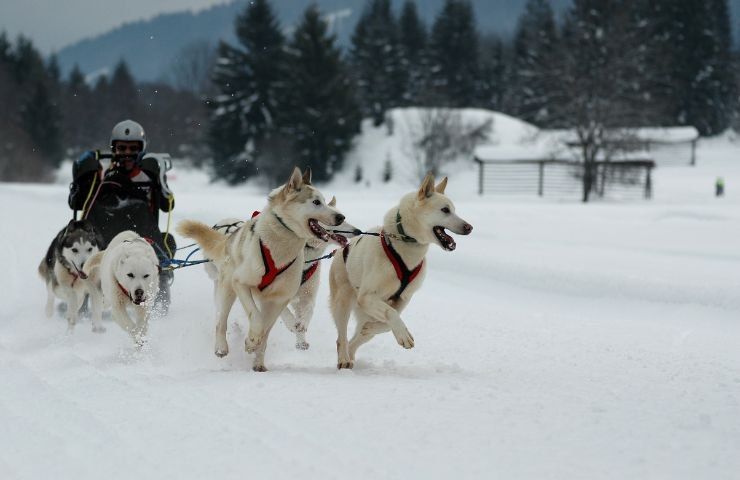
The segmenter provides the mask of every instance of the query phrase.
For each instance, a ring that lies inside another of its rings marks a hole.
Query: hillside
[[[146,81],[157,80],[166,74],[172,61],[185,46],[197,41],[207,40],[215,44],[220,39],[233,42],[233,20],[244,7],[246,0],[235,0],[229,3],[194,13],[186,12],[159,15],[151,20],[127,23],[107,33],[69,45],[58,52],[59,62],[65,75],[77,63],[85,73],[99,73],[111,68],[121,57],[131,65],[134,75],[140,80]],[[317,3],[323,12],[336,14],[335,31],[341,44],[348,44],[351,33],[366,0],[273,0],[273,5],[283,26],[288,30],[310,3]],[[526,0],[501,0],[494,2],[487,0],[473,0],[480,30],[484,32],[495,32],[505,35],[511,34]],[[418,9],[427,22],[431,23],[443,4],[443,0],[417,0]],[[554,0],[553,5],[562,10],[570,0]],[[395,0],[396,6],[401,4],[401,0]]]

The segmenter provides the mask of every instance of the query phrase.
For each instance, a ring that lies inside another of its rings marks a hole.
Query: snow
[[[0,419],[0,478],[276,478],[585,478],[736,478],[740,469],[740,252],[740,149],[731,135],[699,142],[697,167],[677,166],[656,169],[654,201],[590,203],[476,196],[474,164],[457,164],[448,189],[460,215],[476,227],[471,237],[459,237],[455,253],[430,248],[428,279],[403,316],[416,340],[415,349],[403,351],[388,334],[360,349],[354,371],[336,371],[335,329],[327,306],[328,268],[322,270],[322,291],[308,335],[311,349],[296,352],[292,335],[280,324],[273,329],[267,354],[268,373],[253,373],[242,345],[246,320],[238,305],[233,311],[229,335],[232,353],[222,360],[213,355],[212,285],[200,266],[177,273],[170,316],[153,320],[148,348],[138,353],[123,332],[107,318],[105,335],[92,334],[88,320],[67,335],[65,319],[43,317],[45,290],[35,271],[49,242],[69,217],[66,180],[54,185],[0,184],[4,273],[0,278]],[[371,185],[346,183],[353,174],[351,165],[323,192],[337,197],[339,207],[354,225],[375,226],[403,192],[410,190],[411,179],[401,174],[385,185],[378,178],[387,154],[398,155],[402,141],[371,128],[360,140],[353,162],[362,156]],[[205,175],[176,167],[169,183],[178,197],[173,222],[190,217],[212,223],[226,216],[247,216],[264,205],[264,194],[253,188],[209,184]],[[724,176],[728,196],[713,198],[715,177]]]

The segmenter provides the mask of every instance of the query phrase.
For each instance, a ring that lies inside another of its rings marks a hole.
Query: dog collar
[[[79,278],[83,278],[79,271],[74,266],[74,271],[69,265],[68,266],[66,261],[62,261],[61,263],[67,271],[69,275],[73,277],[72,283],[71,283],[70,287],[74,287],[74,286],[76,282]]]
[[[416,239],[407,235],[404,230],[402,223],[400,212],[400,209],[398,209],[396,217],[396,225],[400,236],[400,240],[401,240],[407,243],[417,243]]]
[[[405,263],[399,254],[386,239],[385,232],[381,231],[380,238],[383,249],[387,257],[393,266],[395,270],[398,279],[401,283],[399,288],[388,300],[398,300],[407,287],[411,284],[421,271],[424,261],[422,260],[413,270],[409,270]]]
[[[121,292],[129,298],[132,303],[134,301],[132,296],[131,295],[120,283],[121,282],[116,281],[116,283]]]
[[[292,233],[294,233],[292,229],[289,228],[287,224],[283,221],[281,217],[279,216],[274,212],[272,212],[274,216],[282,226]]]
[[[262,291],[271,285],[279,275],[292,266],[296,259],[294,258],[292,261],[280,268],[277,268],[271,255],[269,248],[260,239],[259,241],[261,254],[263,262],[265,268],[265,272],[259,285],[258,284],[258,289]]]

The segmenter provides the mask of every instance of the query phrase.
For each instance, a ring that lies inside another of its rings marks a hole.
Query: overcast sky
[[[125,22],[150,18],[160,13],[180,11],[189,9],[198,10],[217,4],[228,3],[228,0],[6,0],[0,0],[0,31],[5,30],[11,39],[22,33],[33,40],[34,44],[44,53],[57,51],[69,44],[86,37],[103,33]]]

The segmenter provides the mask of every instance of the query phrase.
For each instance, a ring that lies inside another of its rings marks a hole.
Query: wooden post
[[[691,166],[695,166],[696,164],[696,144],[697,140],[695,139],[691,141]]]
[[[483,196],[484,190],[484,162],[477,158],[475,158],[475,160],[479,165],[479,195]]]
[[[651,174],[653,166],[651,165],[647,165],[646,168],[647,175],[646,180],[645,187],[645,191],[644,195],[645,199],[651,199],[652,197],[652,183]]]
[[[544,160],[540,160],[542,161],[539,161],[539,175],[538,190],[538,194],[541,198],[542,197],[544,192]]]

